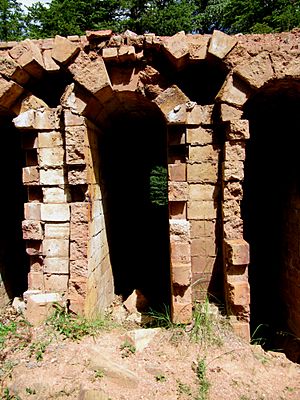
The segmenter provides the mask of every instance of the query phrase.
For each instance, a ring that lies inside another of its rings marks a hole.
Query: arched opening
[[[246,105],[244,117],[250,121],[250,139],[247,145],[245,167],[244,200],[242,206],[245,231],[243,236],[250,244],[250,259],[249,274],[251,290],[251,333],[263,338],[266,348],[286,350],[288,356],[299,361],[300,350],[291,356],[287,343],[289,338],[300,337],[300,254],[299,250],[300,240],[300,191],[299,168],[300,122],[298,116],[300,104],[300,83],[293,81],[282,81],[268,86],[254,96]]]
[[[167,188],[167,145],[166,124],[156,105],[140,95],[128,92],[122,92],[115,96],[107,112],[107,120],[99,127],[102,132],[99,142],[100,169],[102,192],[106,194],[103,198],[106,218],[106,227],[108,238],[110,257],[114,278],[115,292],[125,300],[136,288],[146,297],[150,307],[154,308],[170,302],[170,272],[169,249],[169,234]]]
[[[27,276],[29,269],[29,261],[25,251],[25,243],[22,238],[22,230],[23,210],[25,199],[24,188],[22,184],[22,167],[24,164],[22,161],[23,154],[22,149],[20,132],[15,129],[11,122],[11,118],[6,116],[0,116],[1,132],[1,143],[3,151],[0,159],[1,181],[1,188],[0,207],[2,211],[0,237],[0,308],[6,305],[8,301],[12,299],[16,296],[21,296],[27,289]]]

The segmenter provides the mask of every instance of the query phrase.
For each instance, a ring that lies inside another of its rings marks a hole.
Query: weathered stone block
[[[190,238],[190,225],[189,221],[179,219],[179,220],[174,219],[169,221],[170,227],[170,236],[177,236],[181,241],[185,241],[189,242]]]
[[[43,202],[46,203],[67,203],[68,201],[68,194],[66,190],[66,189],[58,187],[44,187],[46,188],[42,188],[43,192]]]
[[[186,164],[184,163],[179,163],[175,164],[169,164],[168,167],[168,172],[169,180],[178,182],[182,182],[186,181]]]
[[[37,221],[31,220],[24,220],[23,222],[22,220],[22,225],[23,239],[28,240],[42,240],[43,238],[43,231],[41,223]]]
[[[84,165],[82,168],[75,168],[75,164],[73,168],[68,170],[68,183],[71,185],[83,185],[88,183],[88,172]]]
[[[68,274],[69,272],[69,259],[67,258],[54,258],[46,257],[44,260],[44,273],[49,274]]]
[[[179,264],[190,264],[191,262],[191,246],[189,242],[187,241],[171,240],[171,261],[172,265]]]
[[[80,48],[79,44],[77,44],[73,43],[64,37],[57,35],[56,34],[52,51],[52,58],[56,61],[60,63],[65,64],[69,61],[79,52]]]
[[[40,221],[41,219],[41,203],[25,203],[24,206],[24,216],[26,220],[31,220]]]
[[[248,99],[251,93],[250,88],[246,88],[244,84],[238,80],[239,79],[234,78],[230,75],[226,80],[219,92],[216,99],[222,102],[228,103],[238,107],[242,107]]]
[[[124,62],[133,61],[136,59],[135,49],[134,46],[130,46],[122,45],[118,50],[118,57],[120,62]]]
[[[246,143],[243,141],[232,141],[230,142],[225,142],[225,161],[244,161],[246,156],[246,150],[245,152]]]
[[[38,45],[37,45],[32,41],[27,39],[14,46],[9,52],[10,56],[22,67],[31,75],[37,78],[41,77],[44,71],[44,64],[42,54],[40,49]]]
[[[274,77],[274,73],[272,64],[270,56],[267,52],[260,52],[257,56],[252,58],[246,62],[240,64],[235,68],[234,72],[248,84],[255,88],[259,88],[269,81]]]
[[[176,122],[184,124],[186,123],[186,110],[185,103],[189,101],[188,97],[175,85],[173,85],[160,94],[154,101],[159,107],[165,116],[166,120],[171,123],[175,123]]]
[[[215,237],[216,227],[216,222],[214,221],[198,220],[200,221],[195,220],[191,220],[191,238],[210,237]]]
[[[189,128],[187,129],[186,142],[192,145],[198,145],[202,146],[213,143],[213,130],[204,128],[199,126],[200,127],[193,128]]]
[[[181,286],[189,286],[191,283],[191,264],[174,264],[172,263],[171,271],[171,275],[172,283]]]
[[[250,327],[249,322],[239,321],[235,320],[237,321],[231,322],[233,329],[234,333],[238,336],[245,340],[245,341],[249,343],[251,338],[250,331]]]
[[[71,224],[70,237],[72,241],[82,242],[87,241],[87,240],[89,237],[89,227],[88,223],[83,222],[76,223],[72,222]]]
[[[221,120],[224,122],[229,121],[238,120],[242,119],[243,111],[231,106],[227,104],[221,104],[220,107],[220,112]]]
[[[240,182],[230,181],[229,182],[225,182],[224,185],[223,197],[224,201],[231,200],[242,200],[243,198],[243,188]]]
[[[53,132],[39,132],[38,135],[38,146],[40,149],[43,148],[49,148],[58,147],[63,145],[63,140],[61,132],[55,131],[51,131]]]
[[[39,171],[37,167],[24,167],[22,170],[22,180],[24,185],[39,185],[40,183],[40,175]]]
[[[248,282],[243,281],[229,282],[228,280],[228,298],[230,302],[231,303],[235,305],[242,306],[248,306],[250,303],[250,288]]]
[[[177,302],[173,301],[172,304],[172,321],[175,323],[189,324],[192,320],[192,298],[191,301],[182,303]]]
[[[223,202],[223,210],[222,208],[223,216],[223,220],[226,221],[227,221],[234,218],[240,218],[241,216],[240,202],[237,200],[229,200]]]
[[[20,67],[16,61],[7,54],[5,54],[5,56],[0,58],[0,71],[1,75],[9,79],[11,79],[22,86],[23,85],[30,79],[30,75],[24,70]]]
[[[189,187],[189,199],[192,200],[203,200],[214,201],[216,198],[217,193],[217,189],[215,185],[203,184],[190,184]]]
[[[37,272],[32,271],[28,273],[28,289],[31,290],[44,290],[44,279],[43,272],[39,271],[40,272]]]
[[[84,259],[87,258],[88,255],[87,250],[87,243],[83,242],[77,243],[79,242],[71,242],[70,245],[70,259],[71,261]]]
[[[117,60],[118,56],[118,49],[115,47],[106,48],[103,48],[102,51],[102,58],[106,61],[108,61]]]
[[[191,164],[187,164],[187,181],[191,183],[195,182],[196,183],[210,183],[214,184],[217,182],[218,178],[218,163],[216,162],[201,162],[203,163]]]
[[[43,255],[47,257],[63,258],[69,256],[69,240],[61,239],[44,239],[43,242]]]
[[[13,119],[14,124],[16,128],[21,129],[49,130],[59,129],[60,118],[59,117],[59,109],[54,109],[34,110],[30,109],[30,110],[24,112]]]
[[[55,292],[62,293],[66,292],[68,289],[68,283],[69,279],[68,275],[64,275],[50,274],[52,275],[45,274],[44,283],[45,281],[45,290],[47,291],[51,291]]]
[[[70,224],[68,223],[46,223],[45,226],[45,238],[67,239],[70,237]]]
[[[217,148],[217,146],[210,145],[206,145],[204,146],[190,146],[189,149],[189,162],[192,163],[201,163],[209,161],[216,161],[218,160],[219,148]]]
[[[211,125],[212,123],[212,114],[214,106],[212,105],[195,105],[191,110],[187,112],[187,125]]]
[[[236,217],[228,220],[229,221],[224,221],[223,227],[224,237],[226,239],[242,239],[243,237],[243,221],[240,217]]]
[[[85,124],[85,118],[80,115],[76,114],[69,110],[65,110],[64,113],[65,122],[65,126],[80,126]]]
[[[220,31],[216,30],[214,30],[213,34],[210,41],[208,49],[208,53],[212,54],[217,57],[221,59],[223,59],[232,49],[236,44],[238,39],[233,36],[226,35],[226,34]]]
[[[72,146],[66,146],[66,163],[69,165],[85,165],[87,160],[86,159],[86,152],[84,147],[79,145],[76,145]]]
[[[208,45],[210,39],[210,35],[204,35],[197,34],[193,35],[186,35],[186,40],[189,46],[189,56],[190,60],[194,61],[205,60],[207,55],[207,51]]]
[[[190,201],[188,202],[187,211],[187,216],[189,220],[197,219],[200,220],[209,220],[216,219],[217,214],[217,210],[216,205],[214,201]]]
[[[50,166],[51,167],[62,166],[64,163],[64,148],[62,147],[56,147],[52,148],[40,148],[38,152],[39,166],[42,167],[46,167]]]
[[[25,315],[26,319],[33,325],[35,326],[39,325],[45,321],[49,317],[53,310],[52,307],[54,303],[62,303],[61,296],[57,293],[37,293],[35,294],[30,294],[27,296],[27,301]]]
[[[216,256],[216,246],[215,237],[213,236],[211,237],[204,237],[197,239],[192,239],[191,242],[191,256],[194,257],[194,256],[207,257],[207,256],[214,257]]]
[[[179,182],[169,181],[168,184],[168,195],[169,201],[187,201],[188,199],[189,188],[187,182]]]
[[[177,69],[181,69],[186,65],[188,61],[189,51],[189,46],[186,40],[185,33],[182,31],[170,37],[164,39],[163,45],[165,52],[172,63]]]
[[[233,161],[229,160],[231,161],[225,161],[223,164],[223,178],[225,182],[230,181],[243,181],[244,177],[244,165],[243,161]]]
[[[70,209],[69,204],[42,204],[41,207],[41,217],[42,221],[59,222],[69,221],[70,219]]]
[[[233,240],[225,240],[224,242],[226,254],[226,258],[229,265],[237,266],[240,265],[248,265],[250,262],[250,252],[249,245],[245,240],[241,239],[237,239]]]
[[[109,39],[112,35],[112,30],[94,30],[92,31],[88,30],[84,33],[86,33],[86,37],[88,41],[95,41],[93,40],[101,41]]]
[[[85,203],[81,202],[83,203],[73,203],[69,206],[71,206],[71,219],[72,223],[78,223],[89,222],[91,213],[91,207],[89,203]]]
[[[249,122],[248,120],[244,120],[240,119],[242,120],[237,120],[231,121],[227,124],[226,129],[226,136],[227,140],[232,141],[241,140],[245,140],[250,138],[249,126]]]
[[[52,49],[47,49],[43,51],[43,60],[45,68],[46,71],[51,72],[58,71],[60,70],[60,66],[56,63],[52,57]]]
[[[51,186],[56,185],[63,185],[65,182],[63,169],[58,168],[56,169],[51,169],[43,170],[45,169],[40,169],[40,184],[43,185],[47,185]]]
[[[98,57],[96,58],[81,51],[77,57],[74,63],[69,66],[69,69],[75,80],[84,87],[96,97],[101,100],[104,94],[106,98],[112,94],[111,84],[103,59]]]
[[[9,109],[17,100],[20,96],[23,93],[24,89],[16,83],[12,81],[8,81],[1,77],[0,78],[0,103],[1,107]]]

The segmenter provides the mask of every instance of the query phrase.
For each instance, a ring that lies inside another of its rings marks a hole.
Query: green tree
[[[24,28],[24,17],[20,3],[15,0],[0,0],[0,40],[3,41],[15,40],[19,40],[23,38],[25,33]]]
[[[264,33],[286,31],[290,30],[295,27],[300,26],[300,0],[230,0],[227,4],[224,10],[223,21],[224,30],[230,33],[235,33],[239,32],[244,33]]]
[[[57,34],[65,36],[69,35],[82,34],[87,30],[108,29],[108,28],[117,29],[118,25],[119,2],[116,0],[91,0],[87,2],[83,0],[52,0],[49,6],[39,3],[37,3],[30,7],[28,7],[27,26],[29,36],[34,38],[43,37],[53,37]]]

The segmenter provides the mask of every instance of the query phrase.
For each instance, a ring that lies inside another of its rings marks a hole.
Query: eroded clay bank
[[[137,288],[154,307],[166,303],[171,306],[173,321],[190,323],[193,303],[207,297],[225,304],[236,331],[245,338],[250,338],[250,313],[253,324],[284,321],[295,336],[300,336],[299,191],[298,163],[299,119],[300,35],[298,31],[273,35],[244,35],[232,37],[218,31],[210,35],[187,35],[181,32],[171,37],[158,37],[153,34],[137,35],[128,31],[120,36],[107,31],[96,31],[82,37],[74,36],[0,44],[0,96],[2,139],[1,175],[2,185],[1,275],[0,296],[2,306],[11,298],[24,292],[27,300],[27,315],[33,319],[44,309],[47,302],[63,298],[74,312],[95,316],[112,303],[115,294],[127,297]],[[154,171],[168,177],[168,204],[151,203],[149,176]]]

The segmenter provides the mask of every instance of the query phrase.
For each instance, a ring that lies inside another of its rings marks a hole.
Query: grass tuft
[[[55,310],[52,316],[47,320],[47,324],[66,338],[76,341],[81,340],[85,336],[89,335],[93,336],[96,334],[106,326],[105,319],[89,320],[80,316],[74,315],[68,312],[65,307],[55,304]]]

